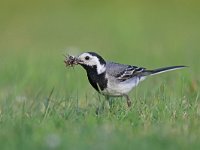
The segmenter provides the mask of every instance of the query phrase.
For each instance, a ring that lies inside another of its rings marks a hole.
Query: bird
[[[179,65],[181,66],[176,66],[164,67],[156,69],[150,70],[143,67],[138,67],[138,66],[122,64],[105,60],[103,57],[98,54],[94,52],[85,52],[76,57],[76,62],[77,64],[82,66],[86,71],[89,82],[95,90],[99,92],[101,94],[107,97],[125,97],[127,102],[128,107],[131,107],[131,102],[132,104],[130,97],[129,98],[128,93],[142,81],[146,79],[149,75],[150,76],[170,71],[178,69],[184,68],[187,66]]]

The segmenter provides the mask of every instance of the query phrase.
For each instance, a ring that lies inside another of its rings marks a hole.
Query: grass
[[[125,2],[115,1],[103,1],[99,2],[87,1],[50,1],[46,2],[36,1],[28,2],[11,0],[4,2],[0,5],[0,15],[1,21],[0,30],[0,149],[111,149],[200,149],[200,105],[199,92],[200,88],[199,67],[199,42],[200,36],[199,5],[198,1],[171,1],[161,2],[129,1]],[[118,98],[114,100],[112,108],[102,112],[97,116],[95,112],[97,107],[101,105],[104,97],[95,92],[89,84],[84,70],[78,66],[73,69],[65,68],[63,61],[63,53],[78,54],[85,51],[95,51],[99,53],[106,59],[118,62],[153,68],[174,65],[187,65],[189,68],[151,77],[142,83],[130,93],[134,106],[129,110],[124,99]]]

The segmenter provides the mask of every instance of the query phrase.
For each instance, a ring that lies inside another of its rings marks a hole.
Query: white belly
[[[141,78],[136,77],[122,82],[117,82],[113,80],[108,81],[107,89],[103,91],[102,90],[102,94],[113,96],[121,96],[125,94],[128,94],[133,88],[137,86],[139,82],[145,79],[145,77]]]

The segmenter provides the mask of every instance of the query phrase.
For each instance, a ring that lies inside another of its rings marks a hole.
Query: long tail
[[[150,75],[154,75],[166,72],[174,70],[181,69],[186,67],[188,66],[171,66],[169,67],[165,67],[152,70],[145,70],[143,75],[145,76]]]

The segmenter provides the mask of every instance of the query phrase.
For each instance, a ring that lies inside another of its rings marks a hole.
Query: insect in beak
[[[70,66],[68,67],[75,67],[73,66],[78,64],[77,58],[75,56],[67,55],[68,56],[64,55],[65,59],[64,62],[66,65],[66,67]]]

